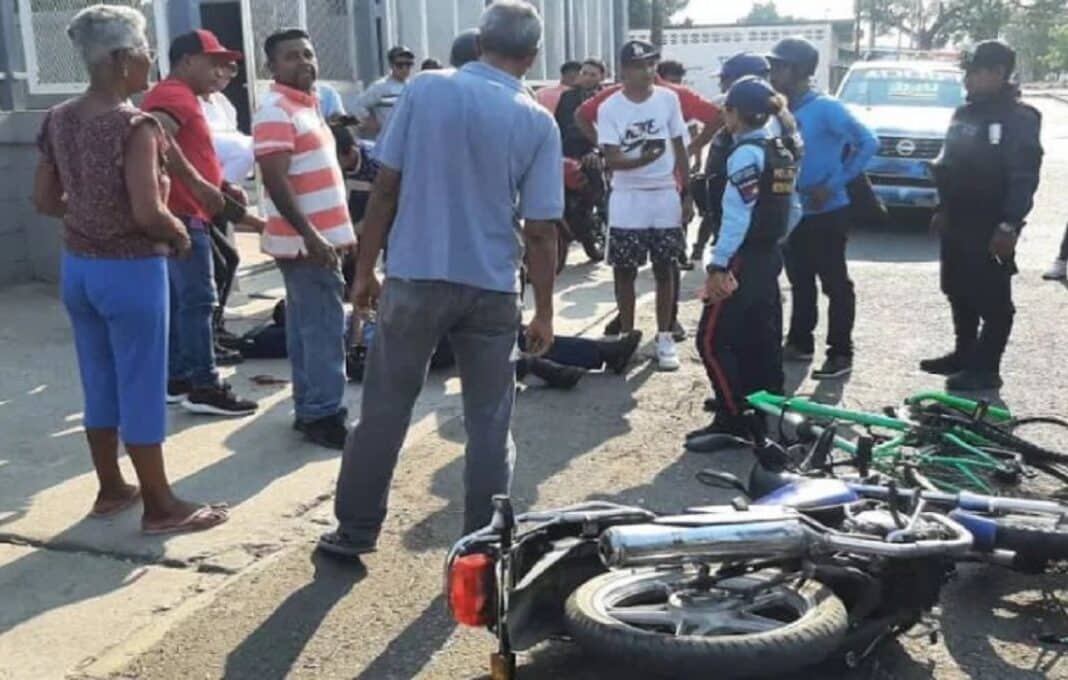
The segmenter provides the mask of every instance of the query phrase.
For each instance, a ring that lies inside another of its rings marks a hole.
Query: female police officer
[[[727,160],[727,182],[722,201],[723,213],[719,238],[706,266],[708,275],[702,296],[706,304],[698,329],[697,346],[718,399],[718,411],[712,424],[688,438],[687,447],[697,451],[706,435],[744,434],[740,416],[745,407],[745,396],[759,390],[782,391],[783,383],[781,344],[782,316],[778,277],[782,267],[781,242],[800,217],[801,207],[796,191],[797,162],[783,137],[794,133],[794,121],[787,111],[785,100],[763,79],[751,76],[739,79],[728,92],[725,104],[725,124],[733,136],[734,146]],[[783,127],[782,136],[773,136],[767,121],[776,114]]]

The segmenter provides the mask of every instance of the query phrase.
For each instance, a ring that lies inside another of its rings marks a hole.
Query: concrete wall
[[[31,200],[34,171],[38,161],[36,137],[43,119],[43,112],[0,113],[0,175],[6,179],[0,183],[0,286],[31,279],[57,282],[60,250],[60,225],[58,221],[37,215]]]

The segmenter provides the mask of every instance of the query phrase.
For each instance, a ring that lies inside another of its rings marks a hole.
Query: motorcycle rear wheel
[[[694,569],[662,570],[647,568],[628,571],[612,571],[589,580],[573,592],[566,605],[565,616],[570,635],[585,651],[652,674],[666,674],[676,677],[764,677],[809,666],[827,658],[841,645],[849,624],[845,605],[825,586],[817,582],[769,584],[775,572],[762,572],[720,581],[715,590],[693,588]]]

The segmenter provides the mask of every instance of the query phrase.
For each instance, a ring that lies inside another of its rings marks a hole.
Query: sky
[[[728,3],[723,0],[690,0],[689,7],[676,18],[690,17],[698,24],[709,24],[732,23],[746,15],[754,4],[754,0],[736,0]],[[844,18],[853,16],[854,0],[775,0],[779,13],[807,19]]]

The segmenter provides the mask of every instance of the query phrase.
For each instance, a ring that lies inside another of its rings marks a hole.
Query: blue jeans
[[[283,276],[286,290],[286,328],[287,351],[292,366],[292,383],[296,419],[307,422],[336,415],[341,411],[346,387],[345,362],[345,318],[343,304],[344,281],[340,268],[330,269],[311,264],[303,259],[278,260],[277,264]]]
[[[168,272],[171,300],[169,375],[170,380],[188,380],[194,388],[212,387],[220,383],[215,364],[212,316],[217,299],[214,281],[211,237],[202,222],[197,227],[190,226],[189,233],[192,244],[191,251],[181,257],[173,257],[168,260]]]
[[[119,429],[122,440],[129,445],[148,446],[162,443],[166,435],[166,378],[168,295],[166,263],[162,257],[127,259],[87,258],[64,252],[62,263],[62,298],[71,320],[85,402],[84,426],[88,429]]]

